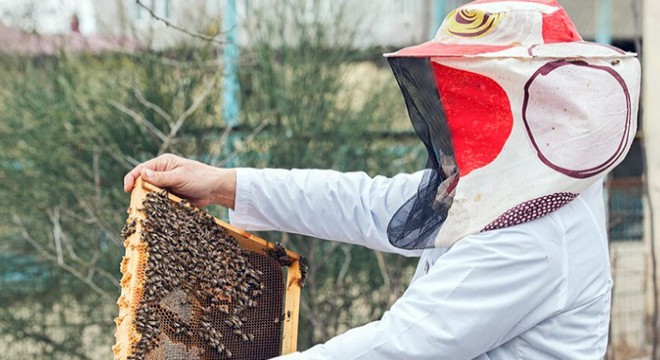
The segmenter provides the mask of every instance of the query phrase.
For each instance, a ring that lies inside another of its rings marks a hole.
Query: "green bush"
[[[119,233],[126,216],[128,197],[122,190],[122,177],[133,165],[166,151],[176,152],[191,157],[220,156],[222,151],[215,142],[224,131],[217,103],[219,67],[203,65],[213,54],[205,49],[196,49],[196,61],[177,62],[166,59],[161,54],[139,53],[130,55],[74,56],[64,54],[54,57],[20,58],[5,56],[1,59],[0,134],[0,195],[7,204],[0,209],[0,244],[4,260],[0,264],[0,304],[0,351],[12,358],[108,358],[113,341],[114,319],[117,313],[115,302],[119,295],[119,263],[124,252]],[[80,334],[99,333],[88,338]]]
[[[222,166],[231,158],[234,165],[265,167],[309,167],[360,170],[388,175],[421,167],[424,151],[408,130],[401,133],[392,129],[409,129],[399,92],[383,61],[359,61],[351,47],[351,25],[343,22],[344,6],[334,6],[331,14],[300,13],[300,0],[286,0],[270,7],[267,13],[254,14],[248,35],[254,45],[241,53],[241,124],[235,132],[229,134],[221,117],[220,68],[214,47],[182,47],[162,53],[146,52],[92,56],[60,54],[52,57],[0,57],[0,195],[6,205],[0,208],[0,326],[0,352],[10,359],[40,358],[57,359],[109,359],[119,292],[119,264],[124,251],[120,235],[129,198],[122,190],[122,176],[137,163],[167,151]],[[310,259],[309,286],[303,290],[299,349],[304,349],[352,327],[379,317],[404,289],[412,272],[410,260],[349,246],[288,234],[268,233],[265,238],[282,242]],[[227,148],[224,139],[230,139],[232,146]]]

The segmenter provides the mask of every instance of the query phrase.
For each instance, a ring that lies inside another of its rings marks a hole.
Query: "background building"
[[[55,49],[44,50],[42,41],[73,41],[77,44],[97,44],[104,39],[131,39],[132,48],[138,48],[138,43],[157,50],[180,44],[193,43],[198,40],[167,26],[167,22],[204,35],[214,35],[220,32],[225,0],[140,0],[153,14],[133,0],[0,0],[0,50],[22,52],[26,46],[41,53],[52,54]],[[611,341],[621,347],[643,352],[650,342],[649,324],[655,313],[652,274],[651,232],[647,231],[649,222],[648,209],[645,217],[642,134],[641,130],[628,157],[613,173],[608,182],[608,200],[613,276],[615,280]],[[358,34],[353,45],[357,49],[380,48],[396,48],[428,40],[433,36],[438,20],[438,4],[444,4],[445,11],[468,1],[458,0],[383,0],[376,2],[345,0],[348,16],[345,20],[356,25]],[[641,52],[642,14],[646,17],[647,36],[660,33],[651,26],[659,9],[655,6],[642,13],[642,0],[558,0],[565,8],[586,40],[610,41],[615,45],[629,51]],[[239,25],[239,45],[249,48],[248,22],[258,21],[257,13],[268,13],[275,0],[237,0],[237,14]],[[333,0],[298,0],[303,5],[297,10],[311,17],[326,14],[328,23],[332,23],[331,10],[340,3]],[[645,61],[645,74],[657,74],[659,56],[652,53],[655,49],[650,46]],[[649,96],[646,101],[646,123],[651,125],[659,112],[652,109],[654,102]],[[660,82],[646,79],[645,94],[654,94],[652,86]],[[113,40],[111,49],[118,49],[122,43]],[[647,37],[647,45],[655,43]],[[85,45],[80,49],[93,50]],[[659,0],[648,0],[649,4]],[[659,153],[651,149],[650,154]]]
[[[6,25],[40,33],[61,34],[70,31],[70,20],[75,14],[80,20],[80,32],[85,35],[92,34],[135,37],[143,43],[150,44],[156,48],[169,46],[187,39],[185,35],[166,26],[164,22],[155,21],[147,11],[133,0],[5,0],[0,3],[0,21]],[[442,2],[446,11],[468,1],[458,0],[383,0],[375,3],[354,1],[344,1],[354,18],[348,20],[360,25],[360,35],[356,40],[356,47],[387,46],[398,47],[427,40],[433,35],[436,25],[436,6]],[[604,26],[615,43],[624,43],[641,36],[641,2],[636,0],[583,0],[579,1],[559,0],[576,24],[577,28],[585,39],[593,40]],[[217,33],[225,0],[142,0],[143,4],[152,9],[156,15],[176,25],[202,33]],[[273,4],[266,0],[246,0],[237,2],[239,22],[245,23],[255,11],[266,10]],[[325,8],[340,6],[341,2],[307,0],[305,5],[300,11],[312,13]],[[610,11],[601,11],[601,4],[610,3]],[[242,36],[240,45],[248,45]],[[635,6],[640,7],[635,15]]]

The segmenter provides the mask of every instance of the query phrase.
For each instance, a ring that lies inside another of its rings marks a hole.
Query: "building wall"
[[[70,17],[75,13],[80,19],[81,33],[133,37],[148,45],[158,48],[170,46],[182,41],[191,41],[189,37],[154,19],[133,0],[1,0],[0,5],[0,23],[46,33],[65,33],[70,31]],[[358,24],[358,36],[355,41],[355,47],[386,46],[403,46],[429,40],[434,32],[434,0],[381,0],[377,2],[366,2],[354,0],[345,0],[349,16],[348,23]],[[218,28],[225,0],[140,0],[146,5],[152,8],[156,14],[179,26],[204,34]],[[641,21],[636,19],[635,4],[641,3],[636,0],[612,0],[612,33],[614,39],[629,39],[641,33]],[[578,29],[585,39],[593,39],[596,32],[598,5],[602,0],[559,0],[573,19]],[[238,13],[241,23],[249,22],[256,13],[282,3],[269,0],[237,0]],[[303,7],[300,11],[313,13],[314,4],[318,4],[324,14],[333,14],[332,9],[342,2],[337,0],[299,0]],[[447,11],[468,1],[462,0],[445,0],[445,7]],[[238,37],[242,45],[248,45],[247,35]],[[249,29],[242,25],[243,34]]]
[[[630,39],[641,35],[642,31],[642,22],[641,1],[637,0],[611,0],[611,31],[613,40]],[[599,10],[599,5],[603,0],[558,0],[573,20],[578,30],[583,38],[593,40],[595,37],[597,29],[597,18]]]
[[[188,35],[167,26],[164,22],[154,19],[148,11],[137,4],[135,0],[94,0],[97,8],[97,18],[98,30],[100,34],[135,38],[145,45],[155,48],[163,48],[183,42],[193,41]],[[174,25],[183,27],[188,30],[205,35],[218,28],[219,24],[218,18],[220,14],[220,0],[142,0],[143,4],[150,8],[159,17]]]
[[[44,34],[56,34],[67,33],[71,31],[71,21],[74,14],[79,18],[79,29],[82,34],[87,35],[97,34],[95,0],[42,0],[38,1],[22,0],[0,0],[0,23],[30,32],[34,31]]]

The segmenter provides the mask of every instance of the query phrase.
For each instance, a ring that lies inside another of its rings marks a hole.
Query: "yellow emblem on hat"
[[[476,38],[484,36],[493,30],[501,19],[504,14],[502,13],[492,13],[477,9],[457,9],[449,13],[445,20],[445,24],[444,29],[447,34],[460,37],[467,37]]]

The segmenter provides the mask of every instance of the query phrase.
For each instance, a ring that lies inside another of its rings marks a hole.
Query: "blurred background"
[[[124,250],[120,236],[130,197],[121,190],[124,173],[140,162],[168,151],[218,166],[325,168],[388,175],[422,169],[427,154],[411,128],[400,92],[381,53],[430,39],[448,11],[467,1],[447,0],[381,0],[377,2],[311,0],[0,0],[0,200],[0,359],[111,359],[120,274],[119,265]],[[646,99],[640,118],[639,131],[629,155],[606,181],[614,294],[608,359],[657,359],[658,309],[655,250],[653,202],[660,187],[652,182],[659,152],[644,138],[652,138],[660,112],[649,96],[660,81],[660,52],[647,44],[658,44],[660,6],[656,0],[560,0],[586,40],[609,44],[643,55]],[[308,285],[303,291],[299,337],[300,350],[379,317],[403,293],[414,269],[415,260],[286,233],[261,233],[265,239],[281,242],[310,259]],[[210,208],[216,216],[227,218],[224,209]]]

